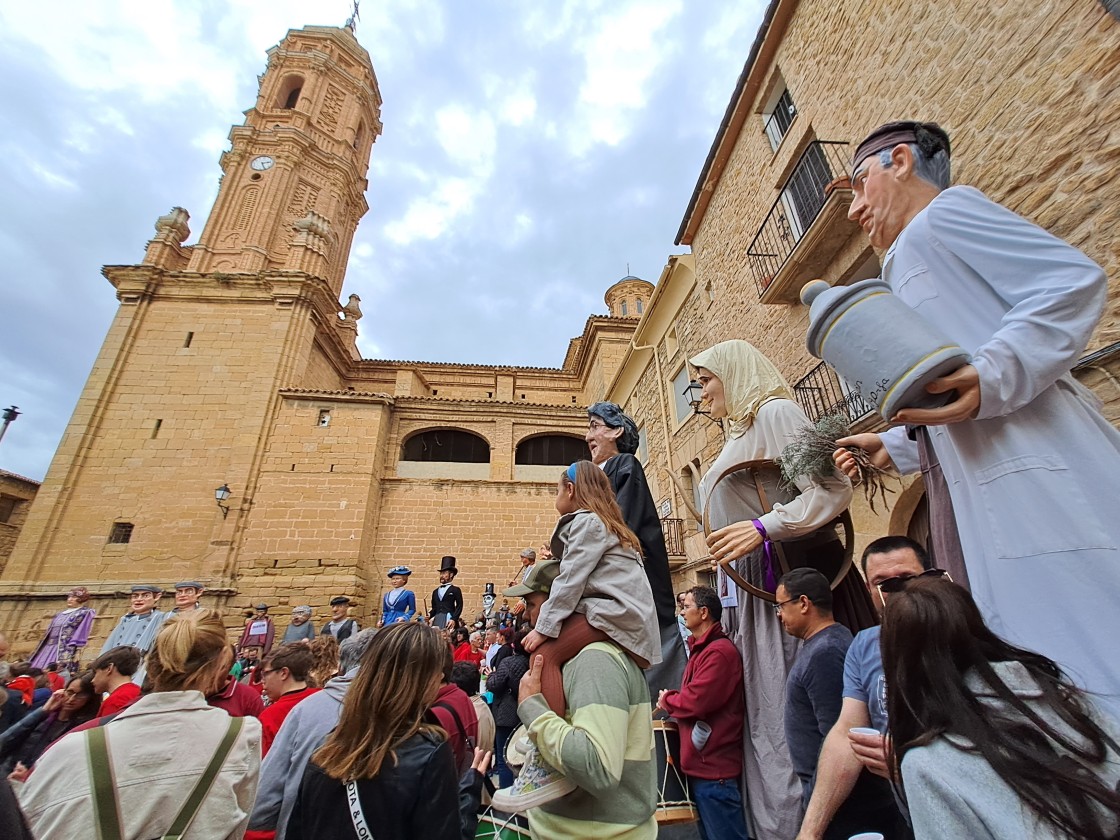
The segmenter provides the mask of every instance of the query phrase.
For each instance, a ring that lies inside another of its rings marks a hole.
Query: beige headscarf
[[[729,340],[711,347],[688,361],[693,367],[707,369],[721,380],[724,387],[724,394],[729,424],[729,437],[740,438],[751,425],[758,410],[766,402],[773,399],[794,399],[789,385],[773,363],[749,342],[742,340]]]

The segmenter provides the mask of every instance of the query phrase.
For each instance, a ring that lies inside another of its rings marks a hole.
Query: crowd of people
[[[883,274],[900,298],[939,324],[972,354],[972,363],[929,386],[950,396],[942,408],[902,411],[889,432],[842,437],[825,469],[782,481],[774,462],[809,422],[777,368],[746,340],[725,341],[689,358],[712,416],[724,424],[725,444],[700,485],[714,584],[673,593],[662,529],[637,451],[638,427],[616,404],[588,407],[589,460],[574,463],[557,477],[555,531],[540,549],[526,549],[500,597],[488,584],[480,614],[466,618],[455,556],[444,556],[431,599],[417,599],[405,564],[390,568],[375,627],[362,629],[343,594],[330,600],[331,618],[316,632],[310,606],[296,606],[280,641],[265,602],[250,611],[234,643],[219,612],[201,606],[198,580],[175,585],[175,609],[161,612],[159,587],[140,584],[97,658],[81,667],[94,616],[83,587],[72,591],[30,660],[8,664],[8,642],[0,635],[0,762],[10,784],[0,784],[0,836],[7,838],[475,838],[481,810],[523,817],[536,838],[654,838],[667,805],[696,811],[703,840],[846,840],[850,838],[1118,838],[1120,829],[1120,669],[1107,646],[1120,630],[1120,521],[1095,503],[1072,502],[1078,471],[1090,472],[1100,499],[1120,496],[1120,437],[1068,373],[1102,311],[1104,274],[1079,252],[967,187],[949,187],[949,138],[933,123],[888,123],[861,142],[852,161],[853,218],[886,253]],[[873,539],[856,562],[839,526],[851,501],[859,449],[864,463],[923,474],[930,504],[930,545],[900,535]],[[666,802],[669,771],[683,773],[681,801]],[[977,303],[953,324],[963,299]]]

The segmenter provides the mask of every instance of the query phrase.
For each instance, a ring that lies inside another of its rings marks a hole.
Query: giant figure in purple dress
[[[93,609],[85,605],[91,596],[85,587],[76,587],[68,592],[67,607],[54,616],[43,639],[32,656],[31,665],[45,669],[52,663],[57,662],[59,670],[71,675],[76,674],[82,650],[87,643],[96,613]]]

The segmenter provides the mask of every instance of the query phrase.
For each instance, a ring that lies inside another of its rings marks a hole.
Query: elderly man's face
[[[848,213],[849,219],[858,223],[866,232],[873,247],[884,251],[896,240],[906,223],[910,204],[907,193],[908,185],[914,183],[914,178],[905,179],[898,177],[904,172],[909,172],[913,156],[905,144],[894,147],[890,168],[885,168],[881,162],[878,153],[871,155],[859,165],[852,179],[854,198]]]
[[[299,626],[307,622],[309,618],[308,614],[301,612],[292,614],[291,623],[295,626]]]
[[[598,466],[619,453],[618,446],[618,440],[623,433],[623,429],[609,427],[599,416],[591,416],[585,438],[592,456],[592,461]]]

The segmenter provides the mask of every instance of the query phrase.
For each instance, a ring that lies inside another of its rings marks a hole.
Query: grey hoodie
[[[327,682],[323,689],[300,702],[288,714],[262,764],[257,797],[250,820],[249,828],[259,830],[276,829],[276,840],[284,840],[289,817],[296,801],[302,778],[313,753],[337,724],[341,713],[343,699],[358,671],[356,667],[346,673]]]

